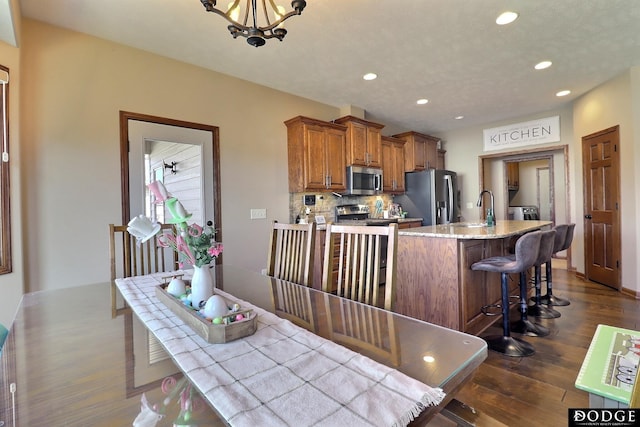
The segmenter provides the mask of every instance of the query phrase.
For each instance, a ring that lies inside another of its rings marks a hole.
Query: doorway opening
[[[222,241],[221,212],[220,163],[219,129],[214,126],[160,117],[121,111],[120,116],[122,213],[123,224],[128,224],[132,214],[149,214],[145,194],[149,175],[167,177],[176,181],[184,187],[185,183],[194,182],[193,176],[198,182],[197,189],[190,183],[186,188],[190,191],[176,197],[187,203],[193,198],[194,204],[184,207],[193,210],[200,210],[201,225],[211,222],[216,231],[217,239]],[[165,164],[169,165],[169,170],[165,172]],[[160,153],[150,157],[150,152]]]
[[[479,157],[479,190],[488,189],[493,191],[495,198],[496,214],[501,215],[502,219],[509,219],[509,206],[535,206],[538,210],[540,219],[550,221],[554,224],[570,223],[570,193],[568,163],[568,145],[561,146],[547,147],[484,155]],[[571,266],[570,255],[570,250],[565,253],[558,253],[557,258],[567,258],[567,267]]]

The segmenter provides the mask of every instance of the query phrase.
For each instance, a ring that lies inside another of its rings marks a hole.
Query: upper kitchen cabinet
[[[402,139],[406,142],[404,147],[405,161],[405,172],[417,171],[436,168],[438,159],[437,146],[439,139],[431,136],[412,131],[401,133],[393,136],[397,138]]]
[[[347,165],[356,165],[380,168],[382,165],[381,129],[385,126],[380,124],[361,119],[353,116],[346,116],[335,120],[333,122],[347,126],[346,141],[346,159]]]
[[[507,172],[507,176],[508,190],[519,190],[519,163],[515,162],[506,162]]]
[[[346,160],[345,155],[346,133],[347,127],[342,125],[318,120],[302,116],[298,116],[285,122],[288,134],[288,160],[289,192],[318,191],[344,191],[346,187]]]
[[[381,136],[382,154],[383,184],[383,193],[401,194],[405,192],[405,178],[404,174],[405,162],[404,151],[405,141],[394,137]]]

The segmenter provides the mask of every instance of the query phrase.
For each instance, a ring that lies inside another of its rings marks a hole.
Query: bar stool
[[[546,295],[541,297],[541,304],[552,306],[566,306],[570,304],[569,300],[565,298],[554,296],[552,292],[552,275],[551,258],[546,264],[545,268],[546,282]],[[559,225],[555,227],[557,233],[562,233],[561,229],[565,229],[565,239],[558,242],[558,238],[554,243],[554,248],[553,255],[567,249],[571,246],[573,238],[575,226],[575,222],[571,224]],[[560,246],[555,246],[557,242]]]
[[[523,273],[534,265],[538,255],[541,237],[542,233],[538,231],[525,234],[518,239],[515,248],[515,258],[502,256],[487,258],[472,264],[471,269],[476,270],[501,273],[501,304],[503,336],[490,336],[485,338],[490,349],[504,354],[508,356],[519,357],[532,355],[535,351],[534,347],[529,343],[518,338],[512,337],[510,332],[509,309],[509,296],[508,275],[514,273]]]
[[[538,259],[534,265],[534,275],[533,282],[535,290],[535,295],[530,299],[535,304],[528,306],[528,314],[535,317],[548,319],[561,317],[561,313],[549,306],[543,305],[541,302],[541,285],[542,279],[541,275],[542,265],[551,261],[552,254],[558,234],[555,228],[546,232],[543,232]],[[563,241],[565,236],[560,236]]]
[[[528,288],[526,272],[520,273],[520,307],[521,319],[513,323],[511,327],[512,331],[524,334],[530,336],[545,336],[550,334],[549,329],[543,326],[529,320],[527,314],[531,314],[537,317],[549,316],[545,318],[553,318],[554,316],[546,312],[539,303],[540,295],[540,277],[541,265],[550,259],[553,248],[555,236],[555,230],[541,231],[540,245],[537,258],[534,264],[534,279],[536,286],[536,297],[534,305],[529,307],[527,303]]]

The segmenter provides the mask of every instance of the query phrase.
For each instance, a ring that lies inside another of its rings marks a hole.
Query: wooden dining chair
[[[287,224],[274,221],[271,229],[267,268],[267,275],[311,287],[313,279],[312,272],[314,256],[315,236],[315,224]]]
[[[393,223],[388,226],[370,226],[327,224],[322,289],[326,292],[335,293],[340,296],[371,305],[380,306],[391,311],[395,302],[395,291],[398,225]],[[382,268],[383,260],[386,260],[386,268]],[[383,288],[382,295],[379,288]]]
[[[400,350],[398,334],[395,326],[394,315],[388,311],[369,305],[342,299],[332,298],[325,293],[325,307],[328,329],[331,340],[368,356],[383,363],[389,362],[396,366],[400,364]]]
[[[295,324],[315,333],[315,323],[311,299],[311,291],[309,287],[278,279],[272,279],[272,301],[275,314],[292,322]]]
[[[172,248],[168,248],[158,245],[158,235],[139,245],[136,238],[127,231],[127,226],[109,224],[109,241],[112,311],[113,318],[127,308],[123,305],[118,308],[117,293],[115,279],[175,270],[178,261],[177,254]],[[159,234],[173,231],[173,224],[162,224]]]

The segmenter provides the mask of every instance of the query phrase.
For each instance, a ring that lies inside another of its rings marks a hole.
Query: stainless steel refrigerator
[[[423,218],[423,225],[446,224],[459,221],[460,210],[459,203],[459,197],[456,172],[445,170],[430,169],[425,171],[405,173],[405,179],[406,191],[404,195],[396,196],[394,202],[399,203],[409,218]]]

